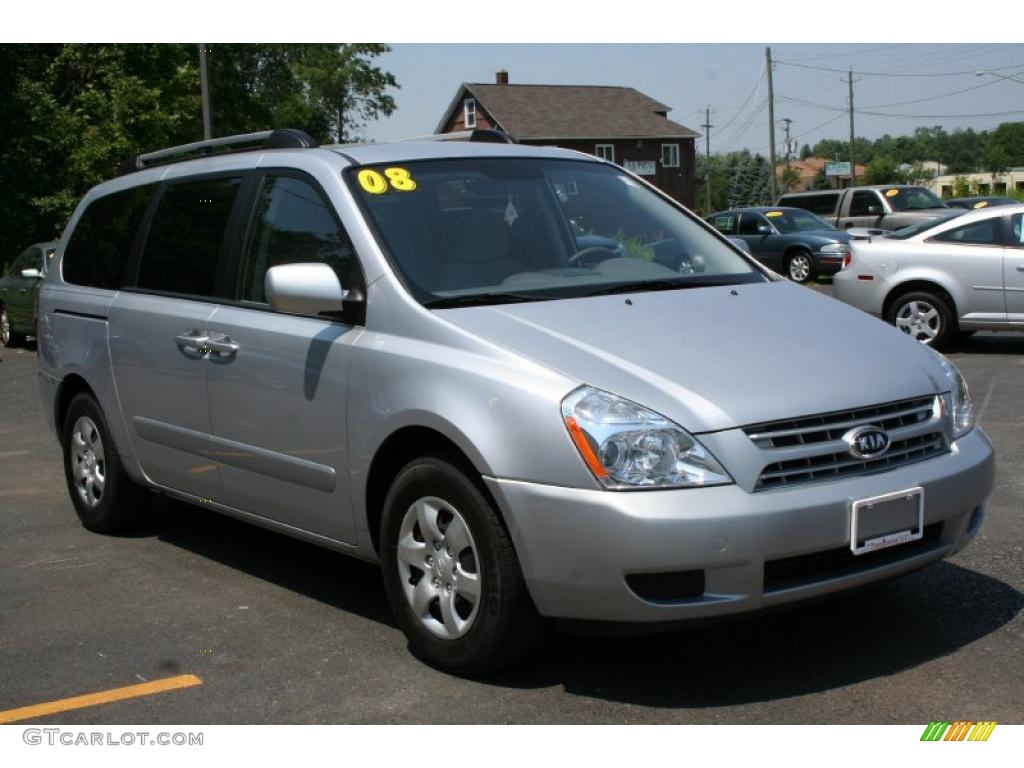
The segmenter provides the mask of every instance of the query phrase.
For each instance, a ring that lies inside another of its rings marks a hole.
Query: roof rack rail
[[[423,141],[461,141],[517,144],[518,142],[514,137],[504,131],[496,129],[474,129],[465,131],[437,134],[401,139],[402,142]]]
[[[314,148],[319,146],[318,142],[305,131],[285,128],[216,138],[163,149],[139,155],[125,164],[124,171],[129,172],[154,166],[172,163],[214,154],[224,154],[265,149],[298,148]]]

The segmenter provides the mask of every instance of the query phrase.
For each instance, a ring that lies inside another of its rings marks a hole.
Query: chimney
[[[508,85],[509,81],[508,71],[503,69],[496,71],[496,84],[501,85]]]

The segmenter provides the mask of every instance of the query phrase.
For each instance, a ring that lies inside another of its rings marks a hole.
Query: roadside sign
[[[843,176],[848,177],[851,175],[850,164],[849,162],[827,162],[825,168],[826,176]]]

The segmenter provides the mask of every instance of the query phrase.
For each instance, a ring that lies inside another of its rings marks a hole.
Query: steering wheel
[[[569,258],[566,266],[583,268],[613,258],[617,258],[621,255],[610,249],[600,246],[591,246],[579,251]],[[592,261],[588,262],[591,257],[594,257]]]

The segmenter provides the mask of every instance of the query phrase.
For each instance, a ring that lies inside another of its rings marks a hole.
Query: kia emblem
[[[854,457],[860,459],[875,459],[885,454],[890,446],[890,440],[888,434],[880,428],[870,425],[850,429],[842,438],[848,447],[849,453]]]

